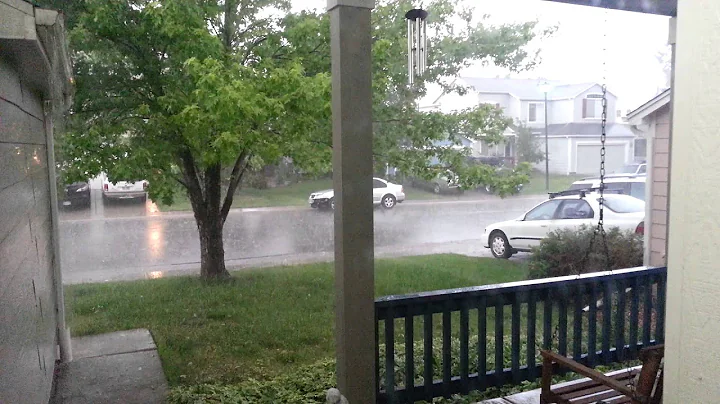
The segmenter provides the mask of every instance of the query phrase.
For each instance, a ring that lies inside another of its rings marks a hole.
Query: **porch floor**
[[[120,404],[159,404],[164,402],[167,389],[167,384],[154,341],[147,329],[137,329],[72,339],[73,361],[60,365],[56,371],[55,390],[49,404],[92,404],[97,403]]]
[[[540,404],[540,389],[536,389],[534,390],[520,393],[509,396],[492,399],[483,401],[476,404]],[[584,382],[591,379],[586,378],[576,380],[558,384],[552,387],[562,387]],[[607,375],[613,375],[628,371],[632,369],[640,369],[640,366],[637,367],[629,368],[611,372]]]

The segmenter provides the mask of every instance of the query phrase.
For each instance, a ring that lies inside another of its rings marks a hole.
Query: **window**
[[[544,105],[540,102],[530,102],[528,105],[528,122],[541,122],[543,119],[542,115],[543,113],[543,109]]]
[[[622,195],[606,195],[604,203],[607,208],[617,213],[637,213],[645,211],[645,202],[633,197]]]
[[[630,192],[630,196],[632,196],[639,199],[644,201],[645,199],[645,183],[643,182],[633,182],[635,183],[631,183]]]
[[[387,184],[382,181],[378,180],[379,179],[374,179],[373,182],[373,188],[387,188]]]
[[[560,204],[561,200],[550,200],[536,207],[525,215],[525,221],[535,220],[552,220],[554,217],[557,209]]]
[[[569,190],[573,190],[586,189],[592,188],[593,184],[590,182],[587,182],[583,183],[576,183],[572,184],[569,188]]]
[[[582,117],[585,119],[600,119],[602,116],[602,95],[598,94],[588,94],[583,101]]]
[[[634,157],[638,159],[645,159],[647,156],[647,140],[644,138],[634,139]]]
[[[582,199],[575,199],[571,200],[564,200],[559,215],[558,219],[588,219],[594,217],[594,212],[590,205],[586,201]]]

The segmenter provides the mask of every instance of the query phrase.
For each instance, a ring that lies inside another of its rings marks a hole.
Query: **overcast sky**
[[[566,81],[570,83],[587,82],[602,83],[605,76],[609,90],[618,96],[620,109],[633,109],[654,96],[666,84],[662,65],[656,58],[657,53],[667,50],[668,17],[563,4],[539,0],[462,0],[458,2],[475,6],[478,19],[485,14],[489,15],[487,23],[495,25],[538,19],[541,27],[558,25],[559,29],[551,38],[531,43],[532,49],[541,49],[542,63],[532,71],[510,76],[521,78],[543,78]],[[476,66],[462,73],[466,76],[483,77],[506,76],[509,72],[499,68]],[[310,8],[324,10],[326,2],[314,0],[293,0],[293,11]]]

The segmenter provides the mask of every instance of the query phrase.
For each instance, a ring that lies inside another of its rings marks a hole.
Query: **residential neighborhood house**
[[[549,172],[559,174],[597,174],[599,165],[602,101],[602,86],[596,83],[571,84],[558,81],[547,81],[534,79],[480,78],[462,77],[457,79],[455,84],[468,87],[472,90],[467,95],[445,94],[434,100],[431,107],[447,111],[446,105],[460,105],[469,103],[491,104],[503,109],[506,116],[530,128],[538,138],[540,147],[544,151],[545,109],[545,94],[541,84],[549,84],[547,114]],[[617,98],[612,92],[607,91],[607,144],[606,165],[608,172],[620,170],[626,163],[644,160],[645,154],[644,139],[636,135],[622,119],[622,113],[617,107]],[[516,130],[510,127],[505,134],[507,141],[496,145],[489,145],[484,142],[476,142],[472,145],[474,156],[516,157],[517,151],[515,147]],[[536,167],[544,171],[545,163],[539,162]]]

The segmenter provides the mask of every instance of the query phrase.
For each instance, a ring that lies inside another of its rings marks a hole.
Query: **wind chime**
[[[404,15],[407,20],[408,48],[408,78],[410,86],[414,83],[415,77],[419,77],[425,72],[427,59],[427,46],[426,19],[428,16],[428,12],[420,8],[416,8],[409,11]]]

